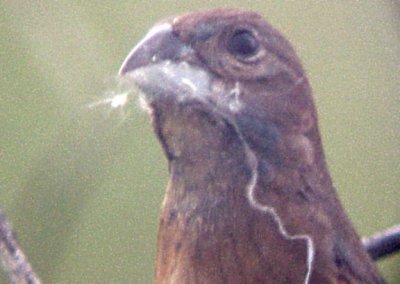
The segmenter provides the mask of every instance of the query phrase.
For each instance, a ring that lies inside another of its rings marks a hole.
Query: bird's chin
[[[199,67],[191,65],[186,62],[177,62],[166,60],[165,61],[157,62],[135,69],[124,75],[142,91],[147,102],[151,104],[164,101],[164,100],[173,101],[177,103],[187,102],[191,101],[205,103],[209,103],[210,85],[210,77],[208,73]]]

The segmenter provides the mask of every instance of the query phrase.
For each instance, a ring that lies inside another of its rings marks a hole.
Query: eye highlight
[[[254,55],[259,49],[259,43],[253,33],[247,30],[237,30],[229,39],[227,43],[227,48],[230,53],[234,55],[237,55],[247,57]]]

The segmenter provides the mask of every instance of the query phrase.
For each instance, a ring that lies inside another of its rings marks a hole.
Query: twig
[[[394,253],[400,250],[400,225],[396,225],[384,231],[379,232],[368,238],[363,238],[363,243],[366,249],[373,260],[376,260]]]
[[[10,224],[7,220],[4,214],[0,210],[0,257],[4,268],[8,274],[11,283],[20,284],[40,284],[41,282],[32,269],[32,268],[25,255],[18,244],[16,240]]]

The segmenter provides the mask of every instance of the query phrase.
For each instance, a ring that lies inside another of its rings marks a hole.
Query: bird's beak
[[[189,99],[204,100],[206,95],[210,93],[210,76],[207,71],[193,63],[196,58],[196,53],[190,45],[185,43],[176,36],[170,23],[164,23],[154,27],[148,33],[132,50],[123,63],[119,71],[119,75],[127,78],[128,82],[132,83],[142,91],[148,101],[172,99],[177,102]]]
[[[191,49],[181,41],[173,33],[171,23],[163,23],[152,28],[148,33],[131,51],[124,61],[119,71],[119,75],[123,76],[128,73],[136,69],[154,63],[152,64],[165,60],[172,60],[182,58],[182,56]]]

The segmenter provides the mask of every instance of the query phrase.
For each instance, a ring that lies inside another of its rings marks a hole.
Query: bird
[[[222,8],[212,10],[192,12],[158,22],[127,56],[119,71],[119,75],[137,87],[143,96],[155,132],[160,142],[169,165],[169,181],[161,208],[156,262],[155,283],[200,283],[204,284],[233,283],[385,283],[362,244],[359,237],[338,198],[325,159],[311,87],[305,71],[290,42],[257,12]]]

